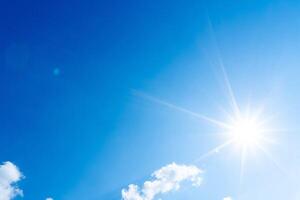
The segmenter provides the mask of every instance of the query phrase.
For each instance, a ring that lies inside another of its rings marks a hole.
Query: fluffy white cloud
[[[223,200],[233,200],[232,197],[228,196],[229,197],[224,197]]]
[[[140,189],[137,185],[132,184],[128,186],[128,189],[122,189],[122,196],[123,200],[153,200],[156,195],[165,193],[169,192],[173,190],[179,190],[181,182],[187,180],[191,181],[193,186],[198,186],[202,183],[202,178],[200,177],[202,170],[193,165],[189,166],[185,165],[178,165],[175,163],[173,163],[163,167],[152,174],[153,180],[148,181],[144,182],[143,188]]]
[[[5,162],[1,165],[0,166],[0,200],[10,200],[19,195],[23,196],[22,190],[19,189],[15,184],[23,178],[23,177],[20,171],[19,170],[13,163],[9,162]]]
[[[47,200],[55,200],[53,198],[49,197],[47,198],[45,199]]]

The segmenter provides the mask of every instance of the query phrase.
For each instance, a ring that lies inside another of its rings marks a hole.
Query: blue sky
[[[0,162],[14,171],[15,177],[6,180],[8,184],[17,182],[18,187],[23,190],[23,198],[19,195],[15,199],[36,200],[51,197],[56,200],[79,200],[122,199],[121,190],[133,184],[143,187],[144,182],[150,179],[153,172],[176,163],[180,166],[199,167],[202,184],[197,188],[188,183],[181,186],[179,190],[167,192],[155,197],[165,199],[201,199],[220,200],[229,195],[233,200],[299,199],[300,173],[298,120],[300,111],[299,79],[300,73],[299,61],[300,43],[300,2],[286,0],[208,1],[187,0],[183,1],[159,0],[148,1],[136,0],[39,1],[2,0],[0,8],[0,81]],[[223,122],[233,113],[229,84],[242,114],[249,106],[251,112],[263,107],[262,120],[267,119],[268,125],[273,131],[270,137],[276,142],[265,144],[268,153],[255,149],[246,156],[241,177],[241,149],[232,144],[206,157],[202,155],[224,142],[221,128],[192,114],[197,113]],[[0,192],[2,174],[0,165]],[[14,165],[24,175],[18,174]]]

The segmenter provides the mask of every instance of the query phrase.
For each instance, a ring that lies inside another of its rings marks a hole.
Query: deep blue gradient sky
[[[281,162],[289,164],[285,167],[290,171],[300,164],[299,158],[297,124],[300,109],[299,100],[300,69],[299,65],[300,39],[300,3],[285,0],[211,1],[187,0],[183,1],[159,0],[146,1],[140,0],[85,0],[70,1],[66,0],[39,1],[1,0],[0,11],[0,162],[9,160],[18,165],[26,177],[19,185],[24,191],[24,200],[36,200],[51,196],[55,199],[69,200],[120,199],[120,190],[131,183],[142,183],[155,169],[172,162],[195,164],[193,160],[223,141],[212,133],[215,128],[207,123],[154,102],[139,94],[144,93],[206,115],[221,119],[225,117],[221,107],[230,112],[224,80],[219,63],[222,59],[234,91],[242,107],[249,103],[254,106],[265,105],[267,114],[273,116],[275,125],[285,129],[292,129],[294,134],[280,135],[282,144],[273,148],[274,153]],[[213,157],[197,164],[206,171],[204,179],[205,183],[202,188],[181,191],[163,199],[220,199],[227,195],[237,196],[241,199],[298,199],[296,192],[297,184],[284,177],[275,166],[260,155],[249,159],[243,185],[239,181],[239,156],[229,149]],[[300,175],[298,170],[294,176]]]

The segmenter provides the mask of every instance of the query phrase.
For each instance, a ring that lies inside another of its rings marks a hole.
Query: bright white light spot
[[[233,122],[230,127],[231,127],[229,131],[235,144],[236,143],[239,147],[250,147],[254,145],[259,144],[262,137],[263,130],[259,122],[255,119],[244,118],[240,118],[238,119],[233,121]]]

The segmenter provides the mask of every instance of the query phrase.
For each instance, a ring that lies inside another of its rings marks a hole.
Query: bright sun
[[[261,139],[262,139],[263,129],[261,125],[256,119],[246,118],[238,118],[231,123],[229,127],[229,133],[234,143],[239,146],[244,148],[247,147],[251,147],[260,143]]]
[[[216,126],[218,131],[225,141],[204,154],[196,160],[198,161],[219,152],[226,147],[234,147],[237,152],[241,154],[241,176],[242,178],[244,165],[247,157],[249,153],[256,153],[260,152],[262,153],[277,166],[279,166],[277,161],[273,158],[272,154],[268,150],[269,144],[276,144],[277,142],[273,137],[273,133],[280,131],[273,128],[270,129],[270,120],[274,117],[270,116],[263,116],[264,106],[261,106],[254,110],[248,105],[243,109],[241,110],[236,100],[224,68],[222,68],[229,99],[229,102],[231,106],[231,112],[229,113],[225,111],[227,120],[218,120],[192,111],[174,104],[167,102],[137,91],[135,91],[136,94],[154,102],[197,118],[210,123]]]

